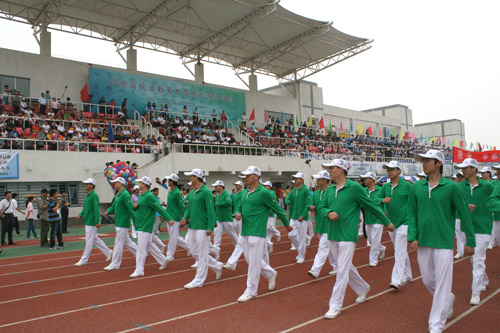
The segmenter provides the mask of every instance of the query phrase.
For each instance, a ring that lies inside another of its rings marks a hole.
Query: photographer
[[[67,227],[69,211],[68,207],[71,205],[67,194],[66,191],[62,191],[61,196],[61,209],[62,229],[62,233],[69,233],[67,229]]]
[[[51,189],[49,193],[48,206],[48,220],[51,228],[50,235],[50,243],[49,248],[53,250],[56,249],[68,247],[63,242],[62,235],[60,227],[60,218],[57,210],[61,207],[62,203],[61,199],[58,198],[58,194],[56,189]],[[55,237],[57,234],[58,246],[55,245]]]

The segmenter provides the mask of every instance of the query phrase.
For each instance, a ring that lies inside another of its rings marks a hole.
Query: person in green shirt
[[[281,234],[276,228],[276,214],[270,212],[270,214],[268,218],[267,231],[266,238],[266,242],[269,254],[273,252],[274,243],[272,241],[272,237],[275,236],[278,243],[281,239]],[[266,189],[270,191],[277,202],[278,202],[277,196],[276,194],[272,189],[273,184],[269,181],[267,181],[261,184]]]
[[[142,193],[138,201],[135,205],[135,218],[134,222],[138,235],[136,258],[136,266],[135,271],[129,276],[133,278],[141,276],[144,276],[144,268],[146,257],[149,252],[160,265],[159,270],[164,270],[168,262],[158,246],[154,244],[152,239],[156,213],[158,213],[165,218],[168,222],[172,221],[172,218],[160,204],[157,197],[150,191],[150,188],[152,183],[150,178],[145,176],[140,179],[136,180]]]
[[[234,215],[234,211],[236,206],[238,206],[240,201],[241,201],[241,197],[243,188],[243,183],[240,181],[236,181],[236,182],[232,184],[235,186],[235,192],[232,197],[232,201],[233,217]],[[238,220],[235,218],[233,218],[233,225],[235,230],[239,235],[241,231],[241,220],[242,219]]]
[[[211,186],[215,187],[216,194],[215,199],[215,210],[216,214],[217,226],[214,231],[214,246],[220,249],[221,240],[224,230],[227,232],[232,242],[235,247],[238,240],[238,237],[234,229],[233,222],[233,212],[232,201],[229,193],[225,189],[224,181],[218,180]]]
[[[243,239],[241,235],[241,217],[237,220],[236,215],[235,213],[233,223],[236,229],[239,224],[238,231],[238,240],[234,249],[231,255],[227,261],[223,266],[224,269],[232,270],[236,270],[237,265],[238,261],[243,253],[242,242],[243,244]],[[243,184],[240,180],[234,183],[236,192],[234,193],[232,198],[233,202],[233,214],[236,209],[240,204],[242,198],[243,190]]]
[[[319,275],[327,257],[333,269],[329,274],[333,276],[336,272],[336,265],[333,256],[330,252],[330,247],[328,239],[328,234],[330,222],[326,216],[319,211],[321,204],[325,197],[324,193],[328,186],[331,179],[330,173],[326,170],[322,170],[312,177],[317,180],[315,181],[318,188],[313,194],[309,210],[315,217],[315,232],[320,238],[317,253],[314,259],[313,265],[307,273],[314,279],[318,279]]]
[[[461,227],[467,236],[467,244],[465,248],[466,255],[473,252],[475,244],[471,219],[465,199],[457,184],[442,176],[444,157],[443,153],[437,150],[430,150],[423,154],[415,154],[415,159],[423,162],[423,169],[427,176],[426,180],[421,180],[412,185],[408,201],[407,217],[408,225],[408,242],[410,242],[410,249],[417,252],[417,257],[423,283],[433,297],[432,306],[428,320],[430,332],[443,332],[446,320],[452,317],[455,296],[452,294],[453,258],[455,211],[462,217]]]
[[[164,179],[168,181],[168,186],[170,190],[167,197],[167,205],[166,209],[168,214],[172,217],[173,221],[167,223],[169,238],[167,252],[167,261],[171,261],[174,260],[174,254],[178,245],[183,248],[189,253],[189,247],[187,241],[183,237],[179,235],[180,221],[181,221],[185,210],[185,206],[181,192],[178,187],[179,178],[177,174],[172,174]]]
[[[496,181],[492,179],[492,170],[490,167],[486,166],[479,170],[479,172],[482,180],[492,183],[494,185],[496,185]],[[495,230],[494,225],[495,223],[493,221],[493,226],[490,238],[490,241],[487,249],[490,250],[495,246],[496,237],[495,236]]]
[[[489,244],[488,249],[493,248],[495,244],[500,245],[500,212],[498,211],[494,211],[493,214],[493,224],[492,237]],[[491,182],[495,187],[496,188],[499,182],[500,176],[500,165],[495,165],[491,168],[497,171],[496,172],[497,179],[492,180]]]
[[[288,231],[292,231],[287,217],[282,209],[278,204],[271,192],[267,190],[260,184],[261,172],[259,168],[255,166],[250,166],[244,171],[240,173],[240,178],[242,178],[246,188],[242,195],[241,202],[235,210],[235,218],[242,218],[242,230],[241,234],[243,251],[248,264],[247,285],[243,294],[238,298],[238,302],[246,302],[251,300],[257,296],[259,282],[261,274],[269,280],[268,289],[271,290],[275,289],[277,273],[269,264],[269,259],[266,244],[267,221],[270,212],[276,213]]]
[[[408,196],[412,185],[401,179],[402,168],[398,161],[392,161],[382,167],[387,170],[387,177],[391,180],[383,185],[380,192],[376,195],[382,199],[382,203],[386,205],[387,216],[395,226],[395,231],[389,232],[390,237],[394,245],[394,257],[395,261],[392,273],[390,287],[397,290],[406,283],[412,280],[412,272],[407,250],[407,210]]]
[[[92,178],[90,178],[82,182],[86,185],[85,186],[87,193],[84,203],[83,210],[75,217],[78,219],[82,217],[84,218],[85,232],[86,244],[82,256],[75,266],[82,266],[87,264],[94,244],[106,257],[106,261],[111,261],[113,252],[106,245],[97,235],[97,231],[101,225],[99,219],[100,218],[99,211],[99,197],[95,191],[96,181]]]
[[[123,177],[119,177],[109,182],[113,184],[113,186],[116,192],[114,199],[110,208],[109,207],[103,215],[107,216],[110,214],[114,214],[116,230],[115,243],[113,250],[112,260],[110,264],[103,269],[105,270],[115,270],[120,268],[122,260],[124,245],[135,257],[137,249],[137,245],[129,237],[129,231],[131,223],[131,219],[135,219],[135,215],[130,195],[126,189],[126,181]]]
[[[336,280],[329,303],[329,310],[323,317],[330,319],[337,317],[340,313],[348,283],[358,296],[355,302],[360,303],[365,301],[370,288],[367,282],[362,279],[352,262],[356,244],[359,240],[357,231],[361,206],[372,213],[384,223],[388,223],[388,229],[393,231],[394,227],[379,207],[371,200],[367,196],[361,185],[348,179],[347,174],[350,167],[346,161],[339,159],[335,159],[321,166],[329,171],[333,184],[326,189],[318,212],[329,219],[328,239],[331,252],[337,265],[337,271]]]
[[[290,192],[289,196],[290,200],[289,205],[289,214],[290,222],[293,226],[292,232],[290,232],[289,237],[292,242],[292,244],[297,250],[298,254],[296,258],[296,264],[302,264],[305,260],[308,222],[309,214],[308,210],[309,208],[311,195],[309,190],[304,183],[304,175],[299,172],[293,176],[295,183],[295,188]]]
[[[465,232],[461,231],[460,220],[459,216],[456,216],[455,228],[456,244],[457,251],[455,257],[454,255],[454,259],[459,259],[463,258],[466,239]],[[452,174],[452,179],[455,183],[459,183],[464,180],[464,178],[463,173],[460,171],[453,175]]]
[[[384,225],[382,221],[376,218],[373,214],[366,212],[365,215],[365,219],[366,233],[368,237],[367,242],[371,243],[369,254],[369,266],[373,267],[377,266],[379,260],[384,259],[386,247],[380,243]],[[381,188],[375,185],[376,177],[373,172],[369,172],[360,176],[366,186],[367,196],[378,205],[383,211],[384,207],[382,200],[379,195]]]
[[[216,217],[215,212],[212,192],[204,185],[204,172],[200,169],[194,169],[190,172],[185,172],[185,175],[190,177],[191,182],[194,187],[191,197],[188,197],[189,203],[180,224],[185,224],[185,220],[189,218],[188,242],[191,253],[196,262],[197,266],[196,274],[193,280],[183,287],[187,289],[202,287],[206,279],[210,267],[216,274],[216,280],[220,279],[222,272],[222,263],[221,263],[209,255],[209,250],[210,236],[212,235],[216,221]]]
[[[481,291],[485,291],[489,282],[485,269],[486,252],[490,241],[493,223],[493,217],[487,206],[487,200],[494,190],[494,186],[489,182],[477,177],[479,165],[475,159],[470,158],[466,158],[462,163],[455,166],[455,168],[460,168],[466,180],[460,183],[460,187],[470,208],[476,244],[474,254],[472,257],[472,264],[473,268],[472,273],[473,277],[472,286],[472,295],[470,301],[470,305],[479,305]]]

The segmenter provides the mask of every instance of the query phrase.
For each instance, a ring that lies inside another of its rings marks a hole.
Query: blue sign
[[[18,151],[8,151],[2,150],[0,153],[0,179],[19,179],[19,156]]]
[[[99,104],[101,97],[104,97],[107,105],[113,99],[119,108],[126,97],[129,117],[133,109],[145,114],[147,102],[155,103],[158,109],[167,103],[169,112],[182,113],[183,107],[187,106],[189,114],[193,112],[196,106],[200,115],[210,116],[215,108],[219,119],[223,109],[228,120],[236,123],[246,111],[245,92],[190,83],[181,82],[152,77],[102,69],[91,67],[89,71],[90,83],[89,89],[92,103]]]

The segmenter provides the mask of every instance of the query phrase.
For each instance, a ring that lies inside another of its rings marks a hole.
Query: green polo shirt
[[[235,209],[240,203],[243,191],[238,192],[240,193],[236,192],[234,193],[232,197],[232,208],[234,214]]]
[[[492,212],[494,213],[494,220],[496,221],[500,221],[500,188],[498,180],[495,185],[495,189],[494,190],[488,199],[487,204],[488,209]]]
[[[329,229],[330,222],[327,217],[320,212],[320,207],[322,202],[325,197],[325,191],[318,189],[313,194],[311,201],[311,206],[315,206],[315,225],[314,232],[318,234],[323,234],[328,233]]]
[[[381,188],[377,186],[376,185],[374,191],[370,191],[368,187],[366,187],[366,191],[368,198],[370,198],[383,212],[384,210],[384,204],[382,203],[382,199],[379,194],[381,192]],[[378,224],[384,224],[381,220],[376,217],[375,215],[368,211],[366,211],[365,214],[365,224],[369,225]]]
[[[471,187],[470,183],[466,180],[458,184],[468,204],[474,204],[475,208],[471,215],[474,231],[477,234],[491,234],[492,228],[493,217],[487,206],[487,201],[494,190],[494,187],[491,183],[478,178],[478,182],[477,186]],[[463,219],[462,215],[459,216]]]
[[[125,228],[130,228],[130,223],[131,219],[135,219],[135,214],[131,200],[131,197],[129,193],[126,189],[122,189],[119,193],[115,195],[112,205],[106,210],[110,214],[114,214],[115,222],[116,227]]]
[[[413,184],[411,188],[408,205],[408,231],[407,238],[409,242],[417,240],[419,246],[432,248],[445,249],[453,249],[454,245],[455,223],[455,211],[461,216],[461,229],[466,235],[466,246],[475,247],[475,242],[474,231],[468,206],[459,184],[442,177],[438,185],[431,190],[426,178]]]
[[[152,233],[153,229],[155,223],[156,213],[158,213],[162,216],[168,221],[172,221],[172,218],[160,204],[158,201],[158,197],[154,195],[151,191],[147,191],[139,197],[138,204],[137,208],[136,208],[134,224],[136,230],[149,233]]]
[[[217,194],[215,198],[215,207],[216,217],[218,222],[233,222],[232,201],[230,195],[227,191],[223,190],[221,194]]]
[[[248,189],[243,191],[240,203],[235,210],[235,214],[241,213],[242,217],[242,227],[241,236],[255,236],[265,238],[267,233],[267,224],[269,213],[270,211],[277,214],[277,216],[282,222],[284,226],[289,226],[289,221],[284,212],[275,199],[271,192],[260,185],[252,192]]]
[[[488,202],[488,206],[489,210],[493,212],[493,220],[496,221],[500,221],[500,210],[495,211],[489,207],[489,200]],[[494,194],[497,188],[498,188],[499,180],[492,180],[491,183],[495,188],[494,192],[493,192]]]
[[[181,191],[176,187],[168,193],[167,200],[167,209],[166,207],[167,212],[172,218],[174,221],[178,222],[182,219],[185,209],[185,205],[183,200],[182,197]]]
[[[336,241],[359,242],[358,230],[360,211],[361,207],[365,207],[365,211],[369,211],[385,224],[389,224],[390,222],[381,209],[372,200],[368,198],[366,193],[360,184],[347,179],[345,185],[340,189],[334,184],[329,186],[325,191],[323,200],[320,207],[320,212],[328,218],[328,213],[332,212],[336,212],[339,216],[337,220],[333,221],[329,220],[330,224],[328,235],[328,239],[332,241]]]
[[[94,226],[99,224],[99,217],[100,219],[99,210],[99,197],[93,189],[90,193],[88,193],[84,201],[83,210],[78,215],[84,218],[84,225],[90,226]]]
[[[306,185],[302,185],[299,189],[295,188],[291,191],[288,197],[290,206],[289,213],[290,219],[298,220],[301,216],[306,222],[308,219],[308,208],[310,204],[311,195],[309,190]]]
[[[190,193],[192,197],[188,197],[189,202],[184,214],[184,219],[189,218],[189,228],[197,230],[209,230],[213,231],[216,223],[216,218],[212,192],[204,185],[202,185],[199,190],[193,189]]]
[[[391,202],[385,205],[387,213],[387,216],[397,229],[400,225],[407,225],[407,210],[408,198],[410,190],[412,185],[402,179],[400,179],[397,185],[393,188],[391,183],[389,182],[383,185],[378,195],[382,200],[387,197],[393,198]]]

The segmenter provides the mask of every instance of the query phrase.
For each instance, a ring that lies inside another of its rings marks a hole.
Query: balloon
[[[123,177],[126,181],[126,189],[130,192],[136,184],[135,180],[137,176],[136,172],[128,165],[124,162],[120,162],[109,168],[105,170],[105,175],[109,182],[119,177]],[[109,184],[113,187],[113,184]]]

